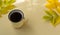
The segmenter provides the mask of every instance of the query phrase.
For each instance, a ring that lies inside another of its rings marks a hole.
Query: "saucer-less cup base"
[[[16,10],[12,10],[9,14],[8,17],[12,24],[13,24],[14,28],[20,28],[24,23],[24,19],[25,21],[24,16],[24,15],[22,11],[17,9],[14,9]]]
[[[25,19],[24,19],[18,23],[13,23],[13,27],[16,29],[20,29],[24,24],[25,23]]]

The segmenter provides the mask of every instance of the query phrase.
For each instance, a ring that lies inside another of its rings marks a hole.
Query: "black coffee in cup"
[[[16,9],[14,10],[13,10],[10,12],[8,16],[9,20],[16,23],[16,22],[20,22],[23,18],[23,12],[20,10]]]

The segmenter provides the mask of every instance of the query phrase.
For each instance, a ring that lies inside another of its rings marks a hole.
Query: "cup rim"
[[[9,18],[11,17],[9,16],[15,12],[19,12],[22,16],[21,20],[24,19],[24,14],[22,10],[18,9],[13,9],[13,11],[12,9],[8,15],[8,19]],[[16,23],[16,22],[15,21],[15,23]]]

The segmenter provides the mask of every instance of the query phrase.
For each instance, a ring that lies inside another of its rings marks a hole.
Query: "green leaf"
[[[1,7],[3,2],[1,1],[3,0],[0,0],[0,7]]]
[[[52,11],[53,16],[57,17],[58,16],[59,16],[56,12],[52,10],[51,13]]]
[[[10,0],[4,0],[4,4],[7,5],[9,1]]]
[[[12,4],[17,0],[0,0],[0,17],[4,14],[6,14],[11,10],[16,7]]]
[[[16,1],[17,0],[10,0],[8,4],[10,5]]]
[[[56,19],[56,21],[55,25],[58,25],[60,22],[60,17],[59,15]]]
[[[11,5],[17,0],[4,0],[4,4],[7,5]]]
[[[49,10],[45,10],[45,11],[47,15],[57,17],[58,15],[55,11],[51,10],[47,11]]]
[[[53,18],[50,20],[52,24],[55,24],[55,18]]]
[[[48,16],[43,16],[43,20],[44,19],[48,21],[49,21],[53,18],[52,17]]]
[[[2,17],[1,14],[0,17]]]
[[[60,24],[60,16],[58,16],[58,17],[54,19],[51,21],[52,25],[56,27],[56,25]]]
[[[55,25],[57,17],[59,16],[55,11],[51,10],[47,11],[48,10],[45,11],[48,16],[44,16],[44,19],[51,21],[52,24]]]
[[[10,5],[1,10],[1,14],[5,14],[9,12],[9,10],[13,9],[14,8],[16,7],[14,5]]]
[[[58,14],[54,11],[52,9],[51,13],[52,11],[53,19],[51,21],[54,25],[56,22],[56,18],[57,20]]]
[[[51,16],[53,15],[49,12],[51,11],[45,10],[45,13],[50,16]]]

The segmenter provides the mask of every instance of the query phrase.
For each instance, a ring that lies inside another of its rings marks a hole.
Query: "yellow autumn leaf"
[[[53,3],[49,3],[45,5],[46,8],[51,9],[56,8],[56,7]]]
[[[1,15],[0,13],[0,17],[3,17]]]
[[[8,6],[3,9],[2,9],[0,13],[3,14],[5,14],[9,12],[9,10],[10,10],[16,7],[14,5],[10,5]]]
[[[60,14],[60,7],[57,7],[56,9],[59,14]]]
[[[60,17],[57,17],[56,21],[55,26],[59,24],[60,24]]]
[[[55,25],[53,20],[51,23],[54,27],[56,27],[56,23]]]
[[[11,0],[4,0],[2,1],[8,2]]]
[[[9,0],[4,0],[4,3],[5,5],[8,4]]]
[[[49,2],[45,5],[46,9],[47,7],[49,11],[50,9],[49,13],[53,15],[52,16],[51,20],[48,20],[52,22],[50,23],[54,26],[58,25],[60,22],[60,15],[59,17],[60,11],[60,4],[59,0],[46,0]],[[59,13],[59,14],[58,15],[58,13]]]
[[[46,0],[50,3],[55,3],[59,1],[60,0]]]
[[[0,9],[1,7],[3,2],[1,1],[3,0],[0,0]]]
[[[60,2],[57,0],[47,0],[48,2],[45,6],[50,9],[55,8],[58,6],[60,6]]]
[[[1,19],[2,15],[0,12],[0,17]]]
[[[55,27],[59,24],[60,24],[60,16],[58,16],[55,20],[52,20],[51,24]],[[54,23],[54,22],[56,22]],[[53,19],[54,19],[54,18]]]
[[[57,2],[56,4],[59,8],[60,6],[60,2]]]
[[[7,3],[10,5],[15,2],[17,1],[15,0],[11,0]]]
[[[12,9],[16,7],[12,4],[17,0],[0,0],[0,16],[1,18],[3,14],[6,14]]]

